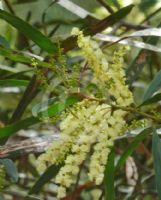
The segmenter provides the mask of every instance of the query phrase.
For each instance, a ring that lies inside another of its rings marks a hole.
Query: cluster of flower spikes
[[[90,158],[88,176],[90,181],[94,181],[98,185],[102,183],[104,176],[105,167],[111,147],[115,139],[121,134],[121,130],[125,124],[124,117],[126,112],[120,109],[115,110],[113,111],[110,105],[95,100],[86,99],[76,104],[67,113],[67,115],[60,124],[61,136],[61,141],[54,141],[46,152],[47,153],[41,155],[38,160],[38,164],[40,171],[44,170],[50,164],[55,164],[64,163],[57,175],[55,181],[59,186],[57,192],[58,200],[66,196],[66,189],[76,182],[76,178],[82,164],[90,153],[93,152]],[[103,53],[96,42],[92,41],[88,35],[88,37],[84,37],[82,32],[75,28],[72,32],[73,35],[77,36],[78,40],[78,45],[81,49],[86,60],[94,73],[95,81],[107,89],[110,95],[115,97],[116,101],[111,103],[117,104],[120,106],[129,106],[133,101],[132,95],[125,83],[122,58],[124,54],[124,50],[120,50],[114,54],[113,62],[109,68],[108,63]]]

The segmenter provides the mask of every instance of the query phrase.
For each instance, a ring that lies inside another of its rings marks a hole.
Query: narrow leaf
[[[127,6],[122,8],[118,11],[105,18],[97,23],[93,24],[90,25],[92,26],[86,29],[90,31],[89,32],[93,35],[102,31],[109,26],[115,25],[114,24],[119,22],[119,21],[127,16],[131,11],[134,6],[133,4]]]
[[[33,105],[32,111],[32,115],[35,117],[39,117],[37,116],[41,113],[40,112],[44,111],[52,104],[58,99],[56,98],[52,98],[48,100],[41,103],[39,103],[34,106]]]
[[[83,8],[77,5],[71,1],[67,0],[59,0],[57,3],[69,11],[73,13],[81,18],[84,18],[88,16],[92,16],[96,17],[91,13],[90,13]]]
[[[115,23],[119,21],[124,18],[130,13],[134,6],[135,5],[131,4],[127,6],[120,9],[116,12],[112,14],[108,17],[109,21],[112,21],[112,23]]]
[[[53,43],[45,36],[42,33],[32,26],[18,17],[11,14],[5,11],[0,9],[0,18],[4,20],[14,27],[19,31],[34,42],[41,48],[49,53],[52,53],[57,52],[57,46]]]
[[[41,110],[43,111],[38,113],[38,117],[51,117],[56,116],[56,115],[61,113],[64,110],[70,106],[71,106],[80,100],[79,99],[78,97],[70,96],[72,97],[68,97],[65,101],[61,102],[63,101],[58,101],[53,104],[46,109],[47,110]]]
[[[2,128],[0,128],[0,139],[4,139],[7,138],[16,132],[22,129],[24,129],[30,126],[38,123],[41,122],[39,118],[35,117],[30,117],[23,120],[19,121],[15,123]],[[79,101],[80,100],[76,97],[71,96],[66,99],[67,100],[63,102],[61,101],[57,101],[53,104],[51,105],[41,112],[38,113],[38,117],[53,117],[61,113],[63,110]]]
[[[6,171],[8,175],[13,182],[17,182],[18,180],[18,172],[16,167],[13,161],[9,159],[0,159],[0,164],[4,165]]]
[[[8,86],[12,87],[19,86],[27,86],[29,82],[30,81],[24,80],[10,79],[3,79],[5,80],[0,80],[0,86]]]
[[[38,197],[36,197],[34,196],[29,195],[27,196],[22,200],[42,200]]]
[[[147,62],[147,58],[150,56],[150,52],[146,50],[142,49],[141,49],[131,63],[127,68],[126,70],[126,74],[128,81],[127,81],[129,85],[133,85],[131,84],[136,80],[137,80],[141,73],[143,69]],[[157,44],[159,40],[159,37],[148,37],[146,41],[146,43],[151,44],[152,44],[153,48],[155,45],[154,51],[156,48]],[[159,26],[160,28],[160,25]],[[157,48],[158,50],[158,47]]]
[[[0,139],[6,138],[10,136],[14,133],[22,129],[24,129],[41,121],[37,118],[33,117],[28,117],[30,118],[27,118],[23,120],[19,121],[15,123],[2,128],[0,128]]]
[[[161,174],[161,140],[157,134],[155,129],[154,131],[152,141],[152,147],[154,162],[155,175],[156,185],[159,197],[160,200],[161,200],[161,180],[160,182]]]
[[[146,100],[140,105],[139,106],[139,107],[151,104],[155,103],[159,101],[161,101],[161,93],[159,93],[155,95]]]
[[[10,67],[11,66],[0,65],[0,70],[2,70],[14,73],[18,73],[23,71],[25,70],[20,70],[16,68]]]
[[[153,80],[151,82],[149,86],[144,95],[143,100],[144,101],[150,98],[154,93],[155,92],[160,88],[161,84],[161,69],[155,76]]]
[[[139,133],[129,145],[121,156],[117,164],[116,169],[118,169],[122,167],[126,161],[129,156],[133,153],[136,148],[146,137],[151,131],[152,133],[152,128],[147,128],[145,129]]]
[[[121,38],[121,37],[114,36],[102,34],[97,34],[95,37],[95,38],[100,40],[103,41],[115,42],[113,43],[118,42],[120,44],[132,46],[139,48],[144,49],[150,50],[156,52],[161,52],[161,48],[154,45],[153,45],[146,43],[134,40]],[[125,38],[129,37],[131,36],[128,36]]]
[[[161,37],[161,28],[149,28],[147,29],[134,32],[127,37],[135,37],[150,36],[154,36]]]
[[[14,4],[19,4],[28,3],[32,3],[37,1],[39,0],[19,0]]]
[[[115,191],[114,184],[115,168],[114,163],[115,155],[114,150],[112,150],[108,158],[108,159],[105,171],[105,176],[104,180],[105,188],[105,200],[114,200],[115,198]]]
[[[119,10],[116,12],[107,17],[102,20],[98,20],[96,19],[90,20],[90,23],[87,19],[87,22],[84,27],[81,28],[84,29],[84,34],[89,35],[95,35],[97,33],[101,32],[108,27],[113,25],[121,20],[127,16],[130,12],[134,6],[135,5],[131,5],[124,7]],[[70,37],[63,41],[62,46],[66,52],[67,51],[70,50],[76,46],[76,39],[73,39],[73,37]]]
[[[47,183],[53,178],[55,177],[58,172],[60,168],[60,166],[51,165],[41,176],[36,182],[29,192],[29,194],[39,194],[37,193],[41,192],[43,186]]]
[[[31,64],[33,56],[30,54],[28,54],[27,55],[27,52],[25,56],[23,52],[22,54],[21,52],[10,49],[4,48],[5,47],[0,47],[0,54],[6,58],[7,58],[13,61],[27,64]],[[41,61],[40,60],[35,58],[35,61],[39,64],[37,65],[41,67],[54,68],[49,63]]]

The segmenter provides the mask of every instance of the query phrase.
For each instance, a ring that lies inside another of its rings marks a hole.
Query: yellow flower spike
[[[113,111],[110,105],[93,100],[85,99],[76,104],[66,112],[66,117],[60,123],[61,139],[63,140],[59,141],[53,142],[47,151],[38,159],[40,167],[38,168],[42,169],[45,167],[45,163],[52,164],[57,164],[64,161],[64,166],[62,166],[56,177],[55,181],[60,185],[58,188],[57,194],[58,200],[66,196],[66,189],[76,182],[76,178],[80,167],[87,157],[87,156],[93,146],[93,153],[91,156],[89,164],[89,171],[88,176],[89,180],[94,181],[98,185],[102,183],[104,176],[105,167],[111,147],[112,147],[115,139],[123,133],[121,131],[125,125],[124,118],[127,112],[119,109]],[[101,87],[109,93],[109,95],[115,97],[115,100],[110,100],[110,104],[121,106],[129,106],[133,101],[132,93],[129,90],[125,83],[125,75],[123,67],[123,57],[126,52],[124,46],[114,53],[112,64],[109,64],[99,45],[88,36],[84,38],[83,32],[76,28],[72,29],[72,35],[77,36],[77,41],[79,48],[81,48],[83,55],[93,72],[93,80]]]
[[[109,65],[107,60],[101,49],[99,47],[97,43],[98,42],[93,41],[87,36],[85,37],[82,32],[77,28],[73,28],[72,34],[77,37],[77,42],[83,53],[84,57],[93,71],[94,73],[94,81],[99,84],[102,88],[106,88],[110,95],[114,96],[115,97],[118,104],[123,106],[127,106],[133,103],[133,99],[132,94],[129,90],[125,83],[125,73],[123,67],[123,57],[125,54],[127,50],[127,48],[123,46],[119,50],[114,52],[114,54],[111,65]]]

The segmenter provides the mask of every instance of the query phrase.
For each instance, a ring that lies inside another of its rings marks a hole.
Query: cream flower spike
[[[82,51],[84,57],[88,63],[90,68],[93,70],[94,74],[94,81],[102,87],[107,89],[110,95],[114,96],[115,97],[118,104],[123,106],[127,106],[133,103],[133,98],[132,94],[129,90],[125,83],[125,73],[123,67],[123,57],[126,52],[126,48],[124,47],[120,48],[119,50],[114,53],[113,60],[112,58],[113,62],[110,66],[105,56],[96,41],[91,40],[89,36],[84,36],[82,31],[81,31],[77,28],[73,28],[72,33],[72,35],[77,36],[77,40],[78,46]]]
[[[59,163],[63,164],[58,173],[54,181],[58,184],[57,194],[58,200],[66,196],[66,190],[76,183],[76,179],[80,169],[80,166],[85,162],[91,151],[93,152],[87,164],[89,170],[88,175],[89,180],[95,182],[95,184],[100,185],[104,178],[104,172],[110,151],[115,139],[122,134],[121,130],[125,126],[125,122],[124,118],[127,112],[120,109],[112,110],[110,105],[93,100],[85,99],[77,103],[66,112],[66,118],[60,122],[61,141],[54,141],[46,152],[39,157],[38,162],[39,169],[41,172],[47,167],[52,164],[58,165]],[[133,102],[133,98],[131,93],[125,83],[125,76],[123,68],[123,63],[122,59],[125,52],[123,48],[114,54],[113,63],[109,65],[104,54],[97,43],[88,36],[84,38],[83,32],[76,28],[74,28],[71,33],[78,37],[78,45],[81,49],[84,57],[93,71],[94,80],[102,87],[104,87],[110,95],[115,97],[115,101],[111,100],[110,104],[114,103],[115,104],[127,106]],[[112,79],[112,83],[110,86],[111,81]]]

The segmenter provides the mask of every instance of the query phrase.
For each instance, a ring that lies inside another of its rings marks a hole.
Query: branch
[[[50,135],[39,137],[35,137],[31,139],[26,139],[20,142],[12,144],[5,144],[7,145],[0,146],[0,158],[16,157],[32,153],[40,153],[44,152],[53,141],[60,140],[61,138],[62,137],[58,134],[52,134],[54,135]],[[143,129],[144,128],[137,128],[137,129],[130,131],[129,131],[122,135],[116,138],[115,140],[119,140],[125,138],[134,137],[140,133]],[[161,134],[159,131],[156,133]],[[146,126],[145,128],[147,128]]]
[[[82,191],[86,189],[90,188],[94,186],[94,183],[92,182],[86,182],[85,184],[81,185],[80,185],[75,189],[74,194],[76,194],[75,198],[76,199],[74,200],[79,199],[79,197]],[[72,196],[73,196],[73,192],[71,193],[64,198],[60,199],[63,200],[71,200]]]
[[[8,144],[0,147],[0,158],[3,158],[17,156],[33,153],[39,153],[44,152],[51,143],[55,140],[59,140],[60,139],[60,135],[58,134],[55,134],[46,136],[39,137],[35,137],[31,139],[26,139],[20,142],[13,144]]]

